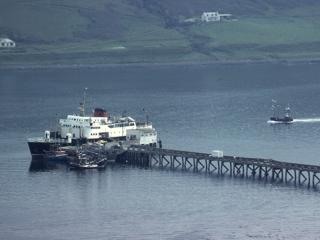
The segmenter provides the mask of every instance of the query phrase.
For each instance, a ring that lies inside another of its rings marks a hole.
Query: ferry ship
[[[38,138],[28,138],[28,145],[33,158],[42,156],[49,151],[56,147],[77,145],[92,142],[97,142],[102,140],[107,141],[117,141],[126,140],[129,134],[131,139],[134,132],[142,132],[147,140],[144,144],[156,146],[157,142],[157,133],[153,127],[151,122],[148,121],[144,122],[138,122],[130,116],[110,116],[108,112],[101,108],[95,108],[92,116],[87,116],[85,113],[85,93],[84,96],[84,101],[80,105],[80,114],[68,115],[66,119],[59,119],[58,131],[53,131],[45,130],[44,137]]]

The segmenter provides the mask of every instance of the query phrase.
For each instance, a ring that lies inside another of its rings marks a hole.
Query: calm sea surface
[[[208,152],[214,149],[222,150],[229,155],[272,158],[278,160],[315,164],[320,164],[320,64],[283,65],[279,64],[261,64],[257,65],[228,65],[149,67],[124,67],[85,69],[0,70],[0,239],[8,240],[17,239],[180,239],[320,239],[320,192],[291,186],[239,179],[222,178],[200,174],[134,168],[121,166],[110,166],[104,171],[89,171],[83,172],[69,171],[63,166],[41,171],[28,171],[31,160],[26,141],[27,137],[43,136],[43,131],[57,126],[57,119],[76,112],[82,95],[83,88],[88,87],[88,113],[94,107],[104,107],[112,114],[120,114],[125,111],[136,119],[145,120],[143,108],[147,110],[154,125],[157,129],[165,147],[170,148]],[[269,126],[266,121],[270,116],[271,99],[276,99],[284,105],[290,104],[294,115],[299,121],[289,126]]]

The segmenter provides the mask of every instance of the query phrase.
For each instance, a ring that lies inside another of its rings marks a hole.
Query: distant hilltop
[[[186,0],[182,1],[162,0],[110,0],[74,1],[70,0],[58,1],[45,0],[39,1],[21,1],[1,0],[0,5],[0,33],[10,37],[17,45],[15,51],[1,51],[0,63],[24,64],[35,63],[50,64],[54,61],[61,64],[70,63],[122,63],[155,62],[208,61],[258,59],[320,58],[320,33],[314,30],[320,28],[320,0],[269,0],[265,1],[235,0],[226,1],[222,0]],[[180,24],[184,21],[196,17],[204,20],[217,19],[222,16],[213,16],[212,13],[231,14],[240,21],[222,21],[222,24]]]

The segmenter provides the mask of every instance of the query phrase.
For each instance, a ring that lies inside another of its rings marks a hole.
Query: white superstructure
[[[156,144],[157,142],[157,132],[153,129],[147,128],[143,128],[145,129],[133,129],[127,130],[127,134],[126,139],[127,141],[132,142],[136,145],[145,145]]]
[[[86,95],[87,87],[84,90],[83,102],[79,104],[80,114],[78,115],[68,115],[66,119],[60,119],[59,123],[60,131],[61,138],[67,139],[71,138],[75,140],[80,139],[85,139],[95,141],[95,140],[111,138],[126,138],[127,134],[127,130],[142,129],[152,129],[152,124],[147,121],[146,123],[138,123],[132,118],[128,116],[114,117],[110,117],[106,110],[99,108],[95,108],[94,111],[93,116],[86,116],[85,109],[86,99]]]
[[[67,138],[67,134],[71,134],[73,139],[85,138],[89,140],[95,140],[105,138],[123,138],[127,136],[127,130],[136,129],[152,129],[152,123],[137,123],[133,118],[129,117],[117,117],[111,118],[107,115],[102,117],[92,116],[88,116],[68,115],[66,119],[60,119],[59,123],[60,125],[60,132],[62,138]]]

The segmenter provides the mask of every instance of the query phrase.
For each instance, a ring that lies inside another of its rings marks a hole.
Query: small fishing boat
[[[77,152],[76,154],[72,156],[68,156],[68,163],[71,169],[87,169],[104,168],[105,166],[106,160],[105,158],[101,158],[101,159],[82,152]]]
[[[270,118],[268,122],[272,124],[279,123],[288,124],[292,123],[294,119],[293,118],[291,115],[291,110],[289,106],[289,104],[285,109],[285,115],[283,117],[279,117],[279,113],[278,109],[279,105],[275,104],[278,103],[274,100],[272,100],[272,106],[273,116],[271,117]]]
[[[68,165],[70,165],[71,169],[94,169],[99,167],[96,163],[82,162],[77,163],[73,162],[72,162]]]

